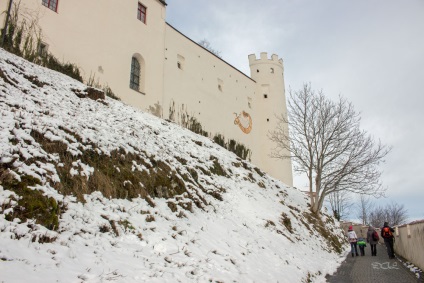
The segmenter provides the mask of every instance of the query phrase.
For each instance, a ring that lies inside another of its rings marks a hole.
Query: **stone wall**
[[[395,227],[395,243],[394,245],[395,253],[401,256],[420,268],[420,269],[424,270],[424,220],[420,220],[408,224]]]

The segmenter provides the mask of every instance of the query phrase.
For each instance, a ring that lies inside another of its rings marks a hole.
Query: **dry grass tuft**
[[[59,141],[51,141],[45,138],[44,135],[36,131],[32,131],[31,135],[41,146],[46,152],[58,154],[60,158],[61,166],[55,166],[61,181],[53,186],[63,194],[76,196],[79,201],[84,202],[83,195],[91,193],[95,191],[100,191],[105,197],[130,199],[140,197],[144,198],[152,207],[156,206],[151,198],[157,197],[162,198],[171,198],[187,191],[184,182],[175,171],[173,171],[169,165],[162,161],[156,161],[154,157],[150,157],[150,164],[146,163],[145,159],[149,159],[143,151],[138,154],[132,153],[126,153],[123,149],[112,151],[110,155],[100,154],[95,149],[95,145],[91,144],[91,149],[81,150],[84,154],[76,157],[67,151],[67,145]],[[78,166],[72,164],[78,160],[82,163],[95,169],[91,176],[71,175],[71,169],[80,170]],[[77,135],[71,134],[69,130],[66,132],[72,137],[78,140],[82,139]],[[140,170],[136,168],[141,166],[147,170]]]

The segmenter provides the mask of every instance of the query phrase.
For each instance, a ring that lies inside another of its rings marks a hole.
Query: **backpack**
[[[372,240],[375,241],[379,241],[379,236],[377,232],[378,231],[374,231],[372,234]]]
[[[385,238],[392,238],[393,236],[393,235],[389,227],[383,227],[382,236]]]

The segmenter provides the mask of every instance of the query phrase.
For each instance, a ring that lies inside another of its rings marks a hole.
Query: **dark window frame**
[[[58,9],[59,0],[42,0],[42,5],[48,8],[57,13]]]
[[[143,3],[138,2],[137,17],[137,19],[144,23],[145,25],[147,22],[147,7],[142,4]]]
[[[141,70],[141,66],[139,60],[135,57],[133,55],[131,63],[130,83],[130,88],[139,92],[140,92],[140,82]]]

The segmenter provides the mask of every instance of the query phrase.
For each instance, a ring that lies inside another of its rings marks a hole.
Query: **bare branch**
[[[275,158],[292,158],[295,172],[308,175],[310,192],[315,189],[315,199],[311,199],[312,210],[318,213],[322,207],[325,197],[331,194],[345,191],[379,197],[384,195],[385,189],[379,181],[381,174],[379,166],[391,149],[380,142],[376,142],[364,131],[360,130],[360,115],[354,109],[353,105],[341,96],[334,102],[326,98],[322,92],[314,92],[309,84],[304,84],[303,88],[298,91],[289,90],[288,111],[288,119],[283,115],[277,117],[278,125],[275,130],[269,133],[269,138],[276,144],[271,156]]]

